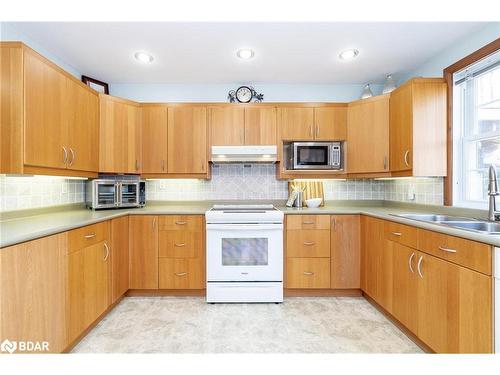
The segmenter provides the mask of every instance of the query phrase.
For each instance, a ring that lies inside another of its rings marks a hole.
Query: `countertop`
[[[150,203],[144,208],[122,209],[94,211],[86,209],[79,205],[60,208],[37,210],[30,210],[23,213],[3,213],[0,217],[0,248],[5,247],[107,220],[127,215],[148,215],[181,214],[188,215],[203,214],[215,203],[221,202],[202,201],[198,202],[158,202]],[[500,236],[482,234],[465,230],[393,216],[394,214],[411,213],[435,213],[477,218],[484,217],[485,211],[462,209],[451,207],[411,204],[383,201],[326,201],[324,207],[314,208],[286,208],[283,201],[271,202],[286,215],[295,214],[362,214],[464,238],[500,247]]]

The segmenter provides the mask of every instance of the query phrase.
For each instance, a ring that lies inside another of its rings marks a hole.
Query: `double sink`
[[[496,235],[500,235],[500,224],[492,222],[479,220],[470,218],[450,216],[446,215],[424,214],[392,214],[396,216],[409,219],[437,224],[455,228],[467,230],[483,234]]]

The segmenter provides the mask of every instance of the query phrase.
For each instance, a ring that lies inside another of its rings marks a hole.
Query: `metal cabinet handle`
[[[406,150],[405,154],[404,155],[404,161],[406,165],[407,166],[409,167],[410,165],[408,159],[409,154],[410,150]]]
[[[456,253],[457,251],[458,250],[448,248],[440,247],[439,248],[440,250],[450,253]]]
[[[314,275],[314,272],[310,272],[306,271],[302,273],[305,275],[308,276]]]
[[[319,125],[316,125],[316,138],[318,138],[320,134],[320,130]]]
[[[180,277],[181,276],[186,276],[187,274],[187,272],[183,272],[179,273],[175,273],[175,275]]]
[[[316,222],[312,221],[303,221],[302,224],[311,225],[309,224],[313,224]]]
[[[179,247],[184,247],[185,245],[185,243],[175,243],[174,246]]]
[[[161,167],[163,172],[165,169],[165,160],[162,160],[161,163]]]
[[[412,273],[414,273],[414,270],[412,266],[412,262],[415,255],[415,253],[412,253],[410,257],[409,256],[408,265],[411,272]]]
[[[76,154],[72,148],[69,148],[71,155],[71,159],[68,164],[68,166],[72,166],[74,162],[76,156],[75,156]]]
[[[391,232],[392,235],[400,237],[401,235],[402,237],[402,233],[398,232]]]
[[[109,248],[109,247],[106,242],[104,242],[104,246],[106,251],[106,254],[103,260],[103,261],[107,261],[108,258],[110,253]]]
[[[387,156],[384,156],[383,165],[383,169],[386,170],[387,168]]]
[[[86,235],[85,234],[84,238],[89,239],[95,237],[96,234],[95,233],[91,233]]]
[[[185,225],[188,223],[185,221],[176,221],[175,224],[178,225]]]
[[[154,231],[156,226],[156,217],[153,218],[152,226],[152,230]]]
[[[313,124],[310,124],[310,136],[312,139],[314,135],[313,130]]]
[[[67,164],[68,154],[66,147],[62,146],[63,152],[64,153],[63,160],[63,164]]]
[[[420,256],[417,266],[417,270],[420,277],[423,279],[423,275],[421,269],[421,265],[423,260],[423,256]]]
[[[303,244],[307,246],[311,246],[315,244],[315,242],[303,242]]]

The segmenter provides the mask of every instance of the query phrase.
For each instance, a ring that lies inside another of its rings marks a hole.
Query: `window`
[[[453,168],[454,184],[454,205],[468,207],[483,208],[487,207],[487,200],[488,168],[492,164],[500,169],[500,51],[454,74],[453,106],[454,162]]]

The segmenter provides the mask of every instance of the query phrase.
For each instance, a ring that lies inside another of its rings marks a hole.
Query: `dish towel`
[[[305,202],[307,199],[318,198],[323,198],[320,206],[324,206],[324,196],[323,183],[322,181],[308,180],[304,180],[302,181],[289,181],[288,187],[289,195],[290,195],[292,191],[296,190],[300,191],[304,189],[303,194],[303,206],[307,206]]]

